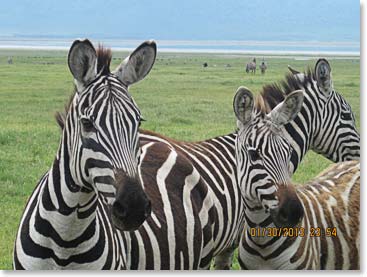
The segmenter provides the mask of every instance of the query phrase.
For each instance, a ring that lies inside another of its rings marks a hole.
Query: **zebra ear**
[[[78,91],[82,91],[97,75],[97,56],[96,51],[91,42],[87,39],[83,40],[84,41],[76,40],[74,41],[69,51],[68,56],[68,65],[71,72],[74,77],[74,80]]]
[[[288,123],[295,118],[300,111],[302,107],[303,103],[304,95],[302,90],[296,90],[291,93],[286,97],[284,101],[278,104],[268,115],[268,117],[271,121],[273,123],[279,127]]]
[[[252,116],[252,112],[254,104],[253,94],[245,87],[239,87],[237,90],[236,94],[233,101],[233,106],[234,112],[238,120],[243,124],[245,124],[251,120]]]
[[[331,92],[333,88],[332,80],[331,69],[330,65],[326,59],[319,59],[316,64],[315,69],[316,80],[321,92],[325,94],[328,97]]]
[[[150,71],[154,63],[156,58],[157,48],[155,41],[146,41],[136,48],[133,53],[124,60],[116,69],[113,73],[126,85],[128,86],[137,82],[143,79]]]

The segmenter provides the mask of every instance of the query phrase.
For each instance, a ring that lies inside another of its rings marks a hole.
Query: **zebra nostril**
[[[127,214],[126,209],[122,204],[116,201],[115,201],[113,205],[113,209],[115,214],[116,215],[121,218],[125,218]]]

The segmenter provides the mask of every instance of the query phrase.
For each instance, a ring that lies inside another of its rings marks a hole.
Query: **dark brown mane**
[[[96,49],[97,57],[97,72],[102,74],[103,75],[108,75],[110,72],[110,65],[112,57],[112,53],[110,48],[105,48],[103,45],[99,44],[97,50]]]
[[[290,73],[285,76],[285,79],[278,83],[268,84],[270,85],[264,85],[262,90],[260,94],[262,97],[264,102],[265,112],[269,112],[277,105],[284,100],[287,95],[294,91],[302,88],[303,87],[314,78],[314,71],[309,67],[304,74],[304,80],[299,80],[296,75]]]
[[[57,123],[61,129],[62,130],[63,130],[65,126],[66,116],[68,112],[73,100],[76,93],[76,88],[74,88],[74,92],[70,96],[68,101],[65,105],[64,107],[64,111],[57,111],[55,114],[55,118]]]
[[[97,57],[97,72],[102,75],[106,75],[110,74],[110,65],[112,57],[112,53],[110,48],[105,48],[103,45],[99,44],[97,50],[96,49]],[[76,87],[74,87],[74,91],[70,97],[64,108],[64,111],[58,112],[55,113],[55,118],[57,123],[61,129],[62,131],[64,128],[66,117],[66,116],[70,108],[72,102],[76,93]]]

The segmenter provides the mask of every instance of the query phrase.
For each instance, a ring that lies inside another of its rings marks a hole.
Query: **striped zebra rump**
[[[360,235],[360,163],[355,161],[334,164],[313,180],[303,185],[296,186],[296,191],[305,211],[304,219],[296,226],[292,228],[277,228],[271,223],[267,226],[250,227],[247,223],[241,242],[239,250],[239,261],[243,269],[344,269],[359,269]]]

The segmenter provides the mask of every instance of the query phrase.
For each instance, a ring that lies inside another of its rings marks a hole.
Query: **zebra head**
[[[67,137],[69,148],[70,171],[75,184],[80,184],[81,190],[101,198],[106,203],[110,205],[112,222],[120,230],[130,230],[137,229],[151,213],[151,204],[142,187],[138,172],[138,163],[140,154],[138,129],[141,121],[141,115],[138,107],[128,92],[128,86],[141,80],[148,74],[154,63],[156,55],[156,44],[152,42],[146,42],[139,46],[112,74],[109,70],[109,66],[111,59],[111,51],[100,47],[97,52],[89,40],[76,40],[72,45],[68,55],[68,64],[76,85],[76,93],[67,114],[63,135]]]
[[[315,90],[316,98],[318,103],[312,103],[317,105],[317,112],[315,126],[317,126],[312,145],[312,150],[323,155],[334,162],[338,162],[350,160],[359,160],[360,156],[360,136],[356,126],[356,120],[351,108],[343,96],[334,89],[330,65],[326,59],[319,59],[315,65],[314,74],[312,79],[313,85],[305,89]],[[294,70],[290,69],[293,73],[303,79],[305,75]]]
[[[245,204],[249,211],[264,211],[260,214],[270,214],[275,225],[279,227],[290,226],[296,225],[303,217],[304,212],[303,207],[290,181],[290,176],[289,167],[292,149],[291,145],[282,134],[282,126],[295,118],[302,106],[303,102],[303,94],[302,90],[295,91],[288,95],[285,100],[276,106],[273,110],[269,111],[262,97],[258,95],[255,105],[252,93],[246,88],[240,87],[235,95],[233,104],[236,117],[237,117],[238,133],[236,140],[236,148],[237,180],[241,190]]]

